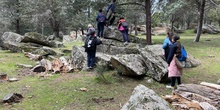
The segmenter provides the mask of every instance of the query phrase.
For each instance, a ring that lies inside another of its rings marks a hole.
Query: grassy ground
[[[108,83],[100,77],[93,71],[88,72],[86,71],[76,72],[65,74],[56,74],[51,77],[43,78],[39,78],[33,75],[17,75],[22,73],[19,68],[16,67],[16,63],[31,64],[35,64],[35,62],[25,58],[23,54],[15,53],[11,53],[7,51],[0,51],[0,73],[7,73],[9,77],[18,77],[20,80],[17,82],[0,82],[0,99],[2,99],[6,94],[15,92],[22,94],[24,98],[21,103],[17,103],[10,105],[6,105],[0,104],[0,110],[119,110],[123,105],[129,98],[132,92],[133,88],[137,86],[138,84],[142,84],[152,89],[160,95],[169,94],[172,92],[166,89],[164,84],[159,83],[154,81],[151,84],[146,81],[150,78],[139,79],[135,79],[122,76],[118,75],[116,71],[108,71],[104,73],[105,78],[108,82]],[[185,47],[188,53],[192,55],[202,63],[202,65],[196,68],[192,68],[184,69],[184,74],[182,78],[182,83],[199,83],[203,81],[215,83],[220,77],[220,68],[219,64],[220,56],[220,35],[202,35],[198,43],[193,42],[195,36],[192,32],[188,31],[186,33],[180,34],[181,42]],[[154,43],[158,44],[162,44],[165,35],[161,36],[153,36],[152,38]],[[70,43],[66,44],[67,49],[71,49],[72,45],[83,45],[80,43]],[[86,91],[81,91],[80,88],[86,88]]]

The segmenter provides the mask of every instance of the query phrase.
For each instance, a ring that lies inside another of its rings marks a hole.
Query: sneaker
[[[128,44],[127,40],[125,43],[124,41],[124,45],[127,45]]]
[[[174,87],[169,85],[166,85],[166,88],[170,89],[174,89]]]
[[[112,26],[108,26],[108,28],[113,29],[113,27]]]

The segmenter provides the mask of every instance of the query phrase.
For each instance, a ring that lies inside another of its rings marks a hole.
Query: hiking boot
[[[169,85],[166,85],[166,88],[174,90],[174,87]]]

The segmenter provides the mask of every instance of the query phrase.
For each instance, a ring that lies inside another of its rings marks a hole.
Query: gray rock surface
[[[150,45],[143,48],[139,49],[140,53],[144,59],[145,64],[146,64],[149,71],[148,72],[152,78],[158,81],[167,80],[167,76],[166,76],[168,72],[168,66],[164,59],[159,55],[156,53],[161,49],[157,47],[159,46]]]
[[[133,91],[131,96],[128,102],[127,101],[121,109],[122,110],[172,110],[169,105],[167,101],[166,101],[155,93],[154,91],[148,88],[143,85],[138,85]]]
[[[134,76],[142,75],[146,74],[147,70],[146,66],[144,62],[144,60],[141,55],[137,54],[130,54],[128,55],[118,55],[111,57],[111,60],[110,60],[113,67],[120,73],[124,75],[131,76],[129,75]]]

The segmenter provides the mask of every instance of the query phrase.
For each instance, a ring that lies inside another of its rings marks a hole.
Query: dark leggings
[[[174,87],[175,85],[176,79],[179,86],[181,83],[181,78],[179,77],[171,77],[171,86],[173,86]]]

